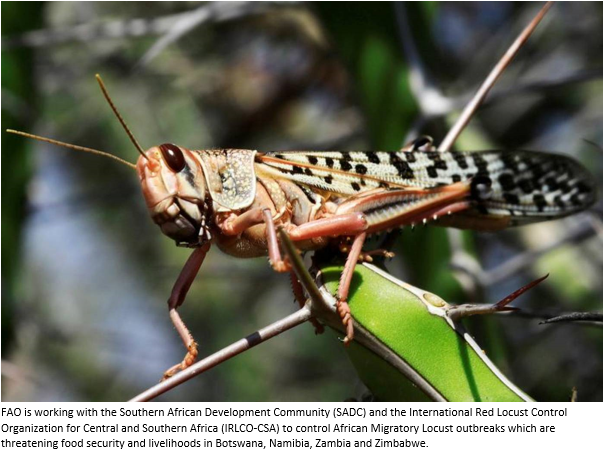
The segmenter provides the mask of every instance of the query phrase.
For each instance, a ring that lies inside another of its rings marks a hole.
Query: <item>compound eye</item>
[[[180,172],[185,166],[186,162],[182,152],[179,147],[173,144],[166,143],[159,146],[161,152],[165,161],[172,170],[176,172]]]

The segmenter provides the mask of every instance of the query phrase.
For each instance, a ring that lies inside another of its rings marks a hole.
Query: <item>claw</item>
[[[285,259],[275,262],[274,262],[270,260],[270,264],[275,271],[279,273],[282,273],[289,272],[293,269],[287,258],[283,258]]]
[[[346,336],[342,343],[347,347],[354,338],[354,330],[353,321],[351,313],[350,308],[346,300],[341,299],[337,303],[337,311],[342,320],[342,323],[346,330]]]
[[[395,257],[395,253],[384,249],[377,249],[369,251],[360,253],[359,261],[364,262],[362,261],[369,262],[373,262],[372,256],[381,256],[387,259],[391,259]]]
[[[197,346],[198,345],[194,340],[187,348],[188,351],[184,358],[182,362],[173,366],[166,371],[160,381],[164,381],[173,376],[179,372],[191,366],[195,361],[197,357],[198,353]]]

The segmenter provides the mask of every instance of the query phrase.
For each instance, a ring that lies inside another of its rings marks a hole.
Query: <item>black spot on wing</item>
[[[517,205],[520,203],[519,198],[517,195],[510,193],[504,193],[503,196],[506,202],[510,204]]]
[[[582,181],[578,181],[577,185],[576,183],[576,189],[577,187],[579,193],[583,194],[590,193],[592,192],[592,188],[589,184]]]
[[[414,179],[414,173],[408,163],[400,158],[396,153],[389,153],[389,159],[391,164],[395,167],[397,171],[399,176],[404,179]]]
[[[566,180],[559,182],[559,189],[560,189],[562,193],[567,194],[571,191],[572,187],[570,185],[567,180]]]
[[[515,189],[515,183],[513,175],[510,173],[502,173],[498,178],[498,182],[499,182],[503,190],[507,191],[511,191]]]
[[[487,174],[488,167],[488,163],[480,153],[472,153],[472,157],[476,167],[477,167],[478,173],[483,173]]]
[[[558,189],[559,185],[555,178],[551,176],[549,177],[547,177],[544,181],[544,185],[546,185],[548,190],[551,191],[555,191]]]
[[[529,194],[533,192],[535,188],[535,186],[534,182],[530,179],[524,179],[519,182],[519,187],[525,194]]]
[[[352,165],[347,161],[345,160],[341,160],[340,162],[340,166],[342,170],[347,171],[348,171],[352,169]]]
[[[504,153],[502,154],[501,154],[500,158],[505,168],[506,168],[512,171],[513,173],[518,171],[518,156],[517,156],[512,153]]]
[[[447,164],[444,160],[437,160],[439,161],[435,161],[435,166],[437,169],[446,170],[448,169]]]
[[[578,195],[579,194],[575,194],[570,197],[570,202],[576,207],[582,207],[584,204]]]
[[[415,151],[407,151],[409,152],[405,152],[404,154],[406,158],[407,162],[411,163],[415,163],[416,161],[416,156],[414,152]]]
[[[437,170],[434,165],[426,168],[427,173],[429,177],[433,178],[437,178],[438,176]]]
[[[534,180],[538,180],[544,177],[547,173],[545,169],[544,169],[542,165],[537,165],[533,167],[532,166],[531,172],[533,176]]]
[[[371,151],[366,154],[367,157],[369,162],[376,164],[380,164],[380,159],[376,153]]]
[[[317,157],[313,156],[308,156],[308,162],[313,165],[315,165],[319,162],[318,161]]]
[[[554,203],[559,207],[563,209],[564,209],[567,207],[566,203],[562,200],[560,195],[558,195],[554,197]]]
[[[468,168],[468,164],[466,159],[466,155],[462,153],[458,152],[453,152],[451,153],[458,166],[462,169],[466,169]]]
[[[542,194],[535,194],[533,197],[533,201],[540,212],[544,211],[545,207],[547,206],[547,202]]]
[[[357,164],[355,167],[355,171],[357,174],[364,175],[366,174],[368,170],[366,166],[362,164]]]

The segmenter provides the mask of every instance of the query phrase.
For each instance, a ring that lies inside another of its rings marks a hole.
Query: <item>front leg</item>
[[[277,239],[276,232],[275,220],[272,215],[271,209],[267,208],[258,207],[249,210],[241,214],[232,214],[224,220],[216,223],[224,235],[231,236],[239,235],[249,228],[255,226],[264,222],[266,226],[266,237],[267,249],[270,263],[274,270],[281,273],[289,271],[289,267],[286,262],[282,259]]]
[[[187,352],[182,362],[172,367],[165,372],[162,380],[169,378],[178,372],[185,369],[193,364],[198,354],[196,342],[177,311],[177,308],[183,304],[187,293],[200,268],[207,253],[210,247],[210,243],[207,243],[199,248],[195,249],[187,261],[173,287],[168,303],[170,317],[186,348]]]

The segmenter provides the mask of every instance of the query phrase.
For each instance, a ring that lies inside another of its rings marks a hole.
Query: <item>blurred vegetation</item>
[[[233,12],[234,5],[160,2],[49,3],[44,6],[3,2],[3,124],[19,110],[7,98],[29,107],[37,124],[9,123],[33,132],[111,152],[133,162],[137,155],[97,88],[93,75],[100,72],[124,117],[143,146],[172,141],[193,149],[232,147],[259,149],[398,149],[409,139],[426,132],[440,141],[462,105],[538,8],[535,3],[415,3],[402,9],[388,3],[249,4]],[[177,248],[150,222],[133,172],[113,162],[2,134],[2,189],[3,334],[14,328],[15,340],[3,345],[3,400],[125,400],[156,382],[164,370],[181,358],[184,350],[167,316],[165,301],[189,251]],[[550,272],[549,280],[518,302],[529,311],[544,314],[602,309],[602,202],[592,212],[563,220],[495,234],[460,234],[436,228],[403,231],[395,246],[398,257],[386,266],[396,276],[440,295],[450,303],[497,300],[539,275]],[[602,179],[602,3],[557,3],[499,82],[492,96],[456,144],[461,150],[528,148],[571,154],[589,167],[599,183]],[[312,327],[304,325],[234,359],[164,396],[164,400],[341,400],[362,395],[365,391],[334,335],[314,336]],[[468,326],[491,357],[514,382],[538,400],[567,400],[574,385],[581,400],[602,400],[602,330],[578,325],[541,326],[535,318],[472,319]],[[286,276],[273,273],[263,259],[237,260],[212,250],[181,311],[205,355],[295,310]],[[432,94],[414,87],[409,76],[420,67],[403,51],[401,27],[407,27],[431,83],[453,106],[440,114],[427,112],[422,100]],[[204,8],[213,8],[206,20],[187,32],[179,14],[194,16]],[[14,150],[34,147],[33,175],[25,189],[27,166],[26,154]],[[22,35],[26,29],[44,28],[42,35]],[[15,310],[7,303],[17,294]]]
[[[19,246],[21,235],[21,229],[27,206],[26,187],[30,172],[28,149],[32,143],[27,143],[15,136],[3,136],[2,141],[3,148],[11,150],[2,154],[2,240],[2,353],[9,349],[12,343],[14,331],[13,314],[16,284],[21,263]],[[2,49],[2,89],[3,93],[2,130],[9,128],[20,129],[28,128],[32,124],[36,101],[36,89],[33,77],[33,50],[24,47],[7,50]],[[2,7],[2,28],[6,34],[19,34],[31,29],[39,28],[42,23],[42,3],[32,2],[26,5],[20,5],[15,2],[3,2]]]

